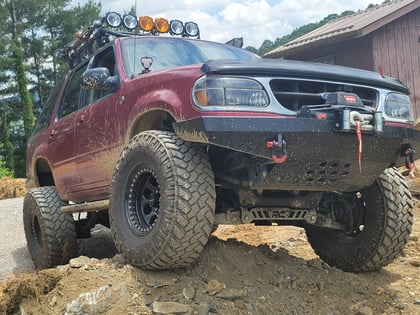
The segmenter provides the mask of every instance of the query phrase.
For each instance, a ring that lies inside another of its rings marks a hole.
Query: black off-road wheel
[[[385,266],[400,255],[408,240],[411,232],[413,221],[412,209],[413,205],[412,197],[404,178],[396,169],[391,168],[385,170],[371,187],[362,191],[357,194],[359,199],[358,206],[353,210],[355,215],[359,219],[355,221],[353,228],[350,232],[341,232],[329,230],[322,230],[312,227],[305,228],[308,239],[316,254],[328,264],[349,272],[361,272],[377,270]]]
[[[69,260],[77,255],[77,242],[75,225],[72,215],[61,213],[61,206],[66,204],[61,200],[55,187],[52,186],[31,189],[25,196],[23,206],[23,220],[27,246],[35,268],[42,269],[68,263]]]
[[[109,212],[111,229],[117,249],[130,264],[147,269],[168,269],[186,266],[197,258],[207,242],[213,225],[215,208],[215,191],[214,176],[207,156],[201,148],[191,143],[185,142],[176,135],[170,132],[158,131],[146,131],[134,136],[122,153],[113,174],[110,191],[110,205]]]

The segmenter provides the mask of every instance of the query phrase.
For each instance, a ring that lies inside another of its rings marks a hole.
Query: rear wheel
[[[182,267],[190,263],[198,257],[207,242],[214,220],[215,199],[214,176],[207,156],[201,148],[193,144],[185,142],[173,133],[160,131],[146,131],[134,137],[123,152],[115,169],[111,184],[110,197],[110,208],[109,212],[111,228],[117,248],[131,264],[148,269],[162,269]]]
[[[69,259],[77,255],[77,244],[75,224],[72,215],[62,213],[61,208],[65,203],[61,200],[55,187],[49,186],[47,187],[41,187],[30,190],[25,196],[23,206],[23,216],[24,228],[29,252],[34,264],[37,269],[42,269],[68,263]]]
[[[347,209],[354,212],[351,218],[355,218],[352,229],[346,232],[341,231],[323,230],[312,227],[306,227],[306,233],[309,241],[314,250],[324,261],[345,271],[355,272],[376,270],[388,264],[401,253],[408,240],[413,222],[412,212],[413,204],[412,198],[404,178],[394,169],[390,168],[385,170],[371,187],[356,194],[358,199],[353,209]]]

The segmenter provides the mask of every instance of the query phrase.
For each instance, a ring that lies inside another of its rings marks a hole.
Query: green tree
[[[34,123],[34,113],[33,106],[38,111],[46,101],[50,91],[68,69],[67,65],[59,57],[58,50],[74,38],[76,31],[88,27],[99,18],[100,5],[90,0],[84,6],[69,7],[69,0],[0,0],[0,33],[2,40],[0,44],[0,141],[4,144],[2,151],[5,157],[4,163],[9,168],[14,170],[15,176],[25,176],[25,162],[26,140],[32,131]]]

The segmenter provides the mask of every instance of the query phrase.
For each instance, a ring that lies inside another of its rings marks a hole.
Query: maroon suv
[[[381,268],[400,254],[411,232],[413,201],[404,179],[394,167],[405,162],[411,168],[413,164],[414,147],[419,138],[413,128],[413,116],[406,86],[396,80],[376,73],[331,65],[259,58],[248,52],[228,45],[188,38],[188,27],[183,23],[182,37],[155,36],[156,29],[124,33],[97,26],[65,48],[65,56],[71,68],[63,82],[55,88],[39,117],[27,151],[27,173],[29,190],[24,201],[24,222],[29,251],[36,267],[43,268],[65,263],[77,253],[76,238],[89,237],[91,228],[99,223],[110,227],[117,248],[131,264],[145,268],[159,269],[185,266],[198,257],[212,230],[220,224],[293,225],[303,227],[314,250],[327,263],[347,271],[367,271]],[[181,29],[170,26],[169,33],[176,34]],[[78,217],[74,213],[87,213]]]

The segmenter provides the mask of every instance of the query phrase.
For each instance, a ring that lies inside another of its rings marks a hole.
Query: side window
[[[47,128],[50,122],[53,111],[63,83],[63,79],[60,83],[55,86],[51,92],[47,101],[44,105],[37,119],[33,133],[35,133],[45,128]]]
[[[113,47],[109,47],[95,56],[90,65],[89,68],[105,67],[109,69],[110,77],[116,75],[116,68],[115,57]],[[102,98],[103,98],[113,93],[115,91],[107,90],[86,90],[83,103],[83,106],[86,106],[95,102]]]
[[[66,87],[57,118],[60,119],[78,110],[79,106],[79,101],[81,92],[81,88],[80,84],[82,75],[85,71],[87,67],[87,63],[79,68],[73,73],[72,77]]]

